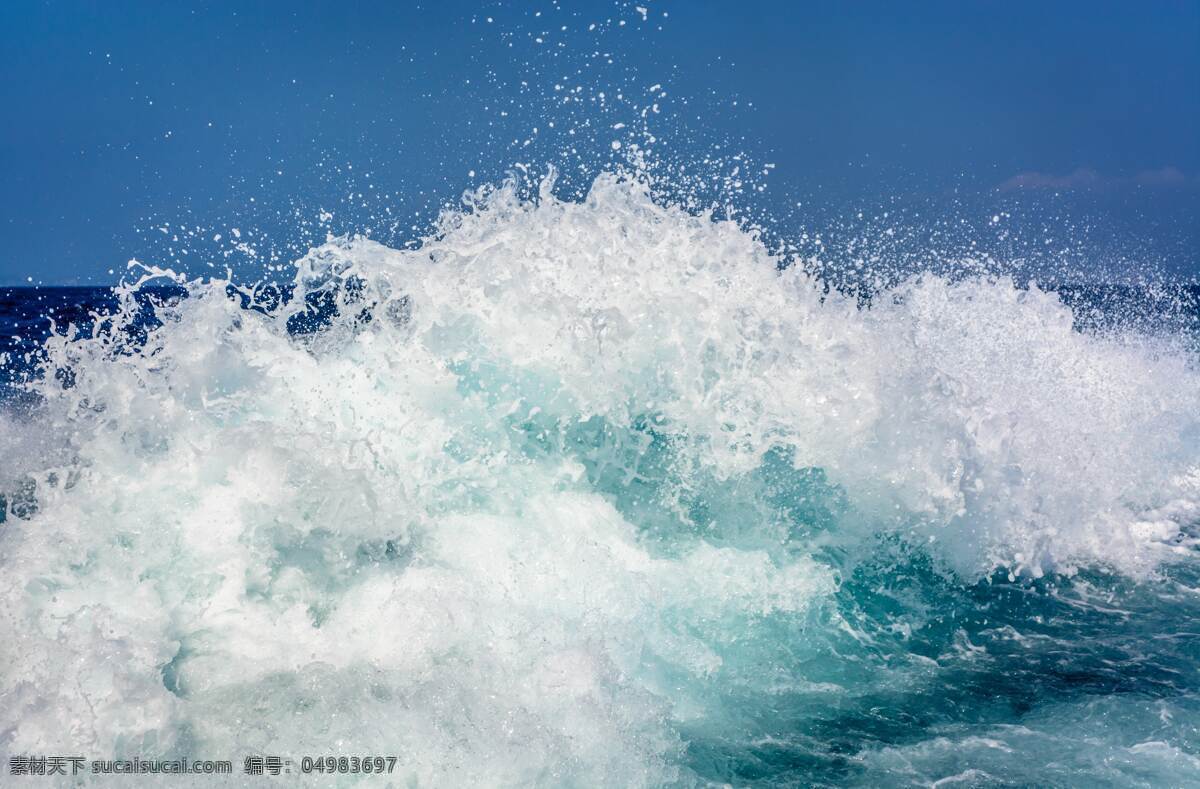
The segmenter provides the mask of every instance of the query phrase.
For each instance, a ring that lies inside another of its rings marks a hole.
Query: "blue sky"
[[[0,7],[0,104],[8,109],[0,131],[0,209],[6,241],[0,248],[0,283],[111,283],[131,256],[205,273],[209,263],[253,274],[267,260],[285,261],[328,232],[366,232],[394,244],[412,235],[441,203],[521,162],[557,161],[581,185],[613,157],[612,140],[634,140],[645,109],[662,157],[683,163],[740,153],[770,167],[765,190],[736,198],[769,212],[783,236],[900,206],[914,224],[942,211],[984,221],[1001,207],[1022,218],[1025,236],[1076,242],[1082,257],[1156,260],[1180,273],[1195,274],[1200,236],[1200,3],[836,2],[432,3],[34,2],[11,0]]]

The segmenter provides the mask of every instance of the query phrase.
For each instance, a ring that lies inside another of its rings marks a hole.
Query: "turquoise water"
[[[28,384],[31,400],[0,422],[6,519],[0,527],[0,751],[150,758],[396,754],[398,785],[1189,786],[1200,776],[1200,572],[1194,544],[1200,519],[1200,379],[1188,334],[1085,324],[1059,295],[990,275],[913,277],[861,304],[778,260],[740,226],[656,204],[637,182],[604,175],[583,202],[520,198],[514,185],[484,193],[419,247],[396,251],[365,240],[334,240],[297,263],[290,301],[222,281],[195,281],[157,270],[188,297],[159,293],[152,322],[140,282],[115,293],[112,318],[77,336],[65,326],[45,343],[45,376]]]

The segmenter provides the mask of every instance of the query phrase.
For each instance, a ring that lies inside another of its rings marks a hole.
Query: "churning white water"
[[[883,683],[918,694],[946,685],[944,671],[981,660],[948,612],[943,647],[900,657],[888,651],[937,618],[920,584],[965,595],[996,578],[1036,596],[1036,579],[1094,573],[1136,585],[1195,558],[1191,539],[1200,516],[1200,377],[1190,356],[1167,338],[1079,332],[1057,295],[990,277],[916,277],[860,306],[778,259],[738,224],[654,203],[638,180],[604,175],[582,202],[520,197],[515,184],[479,194],[418,248],[395,250],[367,240],[332,240],[297,263],[293,299],[245,310],[259,291],[179,278],[189,296],[163,305],[145,343],[129,341],[134,285],[100,332],[52,338],[36,414],[0,424],[0,475],[12,500],[23,483],[31,506],[0,528],[0,751],[108,755],[396,754],[395,785],[652,785],[720,780],[722,758],[779,766],[762,749],[822,754],[822,714],[866,708]],[[930,729],[910,741],[861,739],[827,780],[932,780],[991,764],[1021,774],[1010,737],[1040,737],[1037,723],[981,716],[979,726],[1019,725],[1031,733]],[[895,583],[896,606],[884,615],[849,605],[892,582],[851,587],[858,569],[892,549],[928,562],[920,581],[908,570]],[[1075,720],[1085,741],[1047,745],[1085,765],[1096,750],[1135,746],[1091,730],[1074,697],[1038,710],[1049,732]],[[1139,775],[1178,775],[1196,760],[1168,743],[1124,752]],[[316,331],[295,330],[315,297],[337,305]],[[964,767],[951,756],[973,748],[988,756]],[[1192,695],[1172,715],[1200,721]],[[1121,764],[1095,767],[1098,781],[1124,775]],[[1146,717],[1134,701],[1119,714]]]

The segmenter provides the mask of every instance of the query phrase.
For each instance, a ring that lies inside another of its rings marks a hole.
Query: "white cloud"
[[[1096,170],[1089,168],[1078,168],[1074,172],[1064,175],[1056,175],[1032,171],[1018,174],[1001,183],[998,188],[1001,192],[1022,189],[1041,189],[1045,190],[1094,188],[1099,186],[1105,181]]]
[[[1148,186],[1172,186],[1181,185],[1187,183],[1187,178],[1177,167],[1167,166],[1159,169],[1141,171],[1133,179],[1137,184]]]

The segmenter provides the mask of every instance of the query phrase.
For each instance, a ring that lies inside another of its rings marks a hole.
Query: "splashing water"
[[[293,297],[157,272],[117,291],[119,307],[88,333],[69,329],[48,340],[34,415],[0,424],[7,519],[0,531],[0,749],[8,753],[78,751],[94,755],[397,754],[396,785],[633,785],[751,783],[907,785],[1188,784],[1200,771],[1200,638],[1187,623],[1200,613],[1194,540],[1200,520],[1200,375],[1179,337],[1080,330],[1058,295],[990,276],[912,278],[860,305],[778,259],[739,225],[656,203],[637,179],[604,175],[581,202],[522,196],[515,184],[481,192],[416,249],[394,250],[366,240],[332,240],[297,263]],[[187,294],[156,301],[154,327],[138,329],[148,281],[166,274]]]

